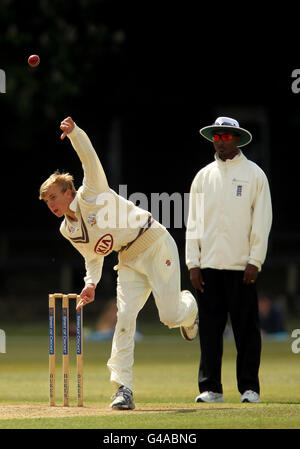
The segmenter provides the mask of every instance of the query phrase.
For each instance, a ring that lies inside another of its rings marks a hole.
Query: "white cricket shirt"
[[[190,191],[189,208],[186,236],[186,263],[189,269],[195,267],[234,270],[244,270],[248,263],[255,265],[260,271],[266,256],[268,241],[272,220],[272,209],[270,192],[267,177],[259,166],[246,158],[241,150],[234,159],[223,161],[215,154],[215,161],[200,170],[193,180]]]

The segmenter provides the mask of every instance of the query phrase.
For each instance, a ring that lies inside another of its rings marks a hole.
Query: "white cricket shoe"
[[[245,402],[252,403],[259,403],[260,401],[260,399],[259,394],[252,390],[249,390],[245,391],[243,395],[242,394],[240,401],[243,403],[247,403]]]
[[[196,397],[195,402],[207,402],[211,403],[218,402],[224,402],[224,399],[222,394],[209,391],[205,391],[198,396]]]
[[[198,314],[192,326],[186,327],[188,326],[180,326],[180,331],[182,338],[188,341],[192,341],[196,338],[198,331],[198,324],[199,322],[198,318]]]
[[[136,407],[135,406],[133,399],[133,394],[131,390],[130,389],[123,386],[120,386],[116,394],[112,397],[113,401],[110,405],[111,409],[124,410],[132,410]]]

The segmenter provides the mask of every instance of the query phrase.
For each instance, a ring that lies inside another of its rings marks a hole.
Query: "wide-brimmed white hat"
[[[224,130],[228,130],[233,131],[238,134],[239,134],[241,138],[238,147],[244,146],[251,142],[252,136],[250,132],[243,128],[241,128],[237,120],[229,117],[218,117],[213,125],[207,126],[199,130],[200,134],[207,139],[212,142],[213,142],[212,138],[213,134],[217,131]]]

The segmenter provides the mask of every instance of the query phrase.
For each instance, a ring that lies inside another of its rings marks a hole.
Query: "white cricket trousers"
[[[112,344],[111,356],[107,364],[111,373],[110,381],[117,386],[124,385],[132,390],[133,386],[132,371],[134,360],[134,336],[136,328],[136,321],[138,313],[143,307],[152,291],[159,314],[160,321],[170,328],[178,327],[182,325],[189,326],[193,324],[198,312],[196,298],[188,291],[181,292],[180,266],[177,246],[171,235],[166,231],[153,245],[131,261],[118,265],[117,296],[117,321]]]

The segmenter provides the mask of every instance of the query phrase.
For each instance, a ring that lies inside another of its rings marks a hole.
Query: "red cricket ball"
[[[35,55],[31,55],[28,59],[28,64],[32,67],[37,67],[39,65],[40,61],[40,60],[39,56],[34,54]]]

